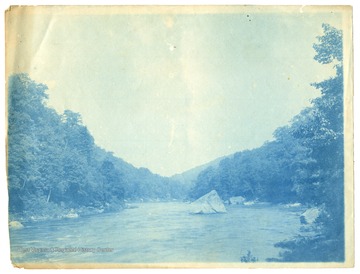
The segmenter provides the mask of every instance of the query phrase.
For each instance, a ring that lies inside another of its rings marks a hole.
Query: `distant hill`
[[[217,158],[214,160],[199,166],[195,167],[184,172],[179,174],[175,174],[169,178],[180,183],[185,186],[190,188],[195,185],[196,180],[198,175],[203,171],[209,167],[212,167],[217,168],[220,162],[224,159],[228,157],[231,157],[233,155],[226,155],[228,156],[224,156]]]
[[[121,183],[124,189],[124,198],[131,200],[154,200],[159,199],[164,200],[177,199],[181,199],[187,195],[187,188],[182,184],[170,178],[161,176],[152,172],[148,169],[143,167],[137,168],[120,158],[113,155],[113,153],[105,151],[106,150],[97,147],[97,159],[101,161],[110,161],[119,173],[119,177],[118,179]]]

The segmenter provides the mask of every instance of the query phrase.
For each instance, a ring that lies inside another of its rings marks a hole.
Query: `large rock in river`
[[[19,221],[10,221],[9,224],[9,228],[12,229],[20,229],[24,227]]]
[[[190,212],[194,214],[207,214],[222,213],[226,213],[226,209],[221,199],[215,190],[212,190],[212,191],[205,195],[201,197],[197,200],[192,203],[191,202],[191,207]]]
[[[301,224],[313,224],[319,216],[321,214],[322,210],[321,208],[313,207],[315,208],[310,208],[305,211],[301,214],[300,219]]]

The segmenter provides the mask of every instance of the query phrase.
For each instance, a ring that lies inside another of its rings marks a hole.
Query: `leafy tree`
[[[305,147],[310,151],[307,161],[299,161],[297,171],[293,177],[295,188],[299,197],[311,206],[324,206],[324,210],[316,222],[319,228],[317,236],[299,238],[278,244],[290,250],[282,254],[285,261],[294,261],[306,258],[299,255],[303,252],[307,252],[309,259],[317,261],[344,261],[344,156],[343,123],[343,85],[342,52],[342,32],[324,23],[324,35],[318,37],[319,43],[313,46],[317,53],[314,59],[323,64],[333,63],[336,71],[336,76],[312,85],[321,91],[321,96],[313,101],[313,106],[305,110],[299,115],[294,118],[290,130],[294,137]]]
[[[66,109],[61,116],[46,105],[47,95],[45,85],[36,83],[27,74],[17,74],[9,77],[8,94],[8,172],[9,206],[11,215],[18,215],[22,218],[56,218],[62,216],[72,209],[82,212],[91,212],[91,208],[111,210],[119,210],[123,204],[124,198],[137,199],[143,198],[152,199],[158,198],[169,199],[174,195],[179,195],[173,191],[181,191],[181,188],[172,186],[169,179],[153,174],[149,170],[142,168],[138,169],[107,152],[97,146],[87,128],[83,125],[81,115]]]
[[[102,164],[101,169],[101,173],[103,176],[105,180],[104,181],[104,191],[106,196],[111,197],[113,196],[120,200],[124,200],[124,189],[122,185],[121,184],[121,177],[122,177],[119,171],[115,168],[113,163],[111,161],[105,160]]]
[[[38,180],[41,176],[38,164],[38,157],[41,152],[41,147],[36,137],[38,130],[38,124],[42,122],[42,116],[49,114],[44,112],[43,103],[47,98],[46,91],[47,87],[41,84],[37,84],[30,79],[26,74],[19,74],[9,78],[8,117],[8,168],[10,203],[10,212],[24,210],[25,205],[28,200],[24,199],[24,195],[29,194],[31,195],[38,190]]]

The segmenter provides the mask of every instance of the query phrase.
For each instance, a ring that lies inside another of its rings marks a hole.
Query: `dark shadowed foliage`
[[[19,74],[10,76],[8,87],[8,169],[9,203],[10,218],[33,219],[61,218],[71,210],[84,214],[117,210],[122,208],[126,199],[138,200],[143,199],[167,199],[182,196],[182,186],[175,183],[171,180],[152,173],[146,169],[138,169],[98,147],[87,128],[82,123],[81,114],[66,110],[60,115],[45,105],[48,97],[46,93],[47,87],[31,80],[27,74]]]

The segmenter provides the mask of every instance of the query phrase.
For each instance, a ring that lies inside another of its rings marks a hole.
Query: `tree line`
[[[19,216],[26,219],[31,216],[37,218],[55,218],[60,217],[66,212],[70,210],[86,213],[97,210],[111,211],[121,209],[127,199],[131,200],[148,199],[171,199],[183,196],[181,187],[169,179],[152,173],[144,168],[136,168],[96,145],[86,126],[82,122],[81,114],[66,110],[60,115],[53,109],[47,106],[47,86],[35,82],[26,74],[17,74],[9,77],[8,86],[8,136],[7,140],[9,207],[10,214]]]

